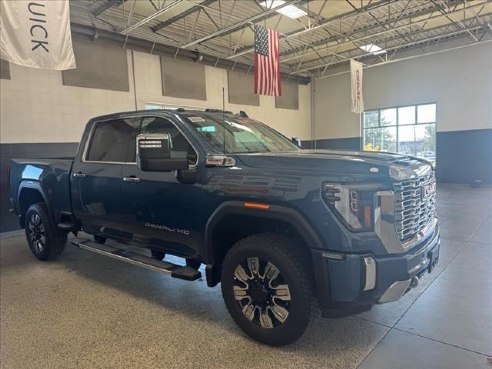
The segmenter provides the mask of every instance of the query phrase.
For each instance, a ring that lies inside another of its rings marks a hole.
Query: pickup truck
[[[436,266],[439,258],[440,236],[435,210],[435,178],[432,166],[426,160],[398,154],[323,150],[302,150],[290,140],[266,125],[250,118],[243,111],[239,114],[216,110],[190,111],[181,108],[176,110],[152,110],[121,113],[97,117],[88,122],[74,159],[11,160],[9,173],[12,209],[18,216],[32,253],[40,260],[53,260],[65,249],[68,233],[74,233],[71,243],[80,248],[191,281],[201,278],[201,271],[205,272],[207,285],[212,288],[220,282],[225,304],[233,319],[247,335],[266,344],[280,346],[294,342],[303,334],[313,313],[320,312],[325,317],[341,317],[366,311],[376,304],[398,300]],[[164,259],[167,254],[183,258],[182,264]]]

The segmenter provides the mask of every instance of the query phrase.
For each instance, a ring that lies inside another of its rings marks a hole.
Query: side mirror
[[[300,148],[301,148],[302,145],[301,140],[299,137],[292,137],[291,140],[292,144],[293,143]]]
[[[137,153],[137,163],[140,169],[144,171],[159,172],[188,169],[188,161],[186,157],[179,157],[172,151],[172,142],[169,134],[139,134],[136,139]]]

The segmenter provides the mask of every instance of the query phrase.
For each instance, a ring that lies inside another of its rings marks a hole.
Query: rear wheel
[[[261,342],[274,346],[281,346],[289,344],[301,337],[308,325],[312,308],[314,303],[310,282],[305,269],[295,251],[296,246],[289,238],[276,234],[267,233],[250,236],[237,242],[228,252],[223,263],[221,277],[222,292],[227,307],[232,317],[240,328],[251,337]]]
[[[52,222],[44,203],[38,203],[30,206],[26,213],[25,220],[25,231],[27,240],[32,253],[40,260],[44,261],[53,260],[59,256],[63,251],[66,245],[67,239],[67,233],[61,230]]]

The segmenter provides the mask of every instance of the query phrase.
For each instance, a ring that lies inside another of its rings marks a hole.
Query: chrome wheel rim
[[[235,299],[239,306],[243,314],[247,319],[263,328],[272,329],[282,324],[288,319],[291,302],[291,295],[289,287],[282,276],[278,268],[272,262],[263,260],[258,257],[250,257],[245,260],[236,267],[234,275],[234,282],[233,289]]]
[[[45,248],[46,243],[46,239],[45,228],[41,221],[40,217],[36,212],[30,216],[28,223],[28,236],[37,253],[41,253]]]

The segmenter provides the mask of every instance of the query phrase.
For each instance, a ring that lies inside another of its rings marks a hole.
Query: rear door
[[[157,172],[148,172],[140,170],[137,166],[127,166],[123,168],[122,206],[123,222],[127,231],[133,233],[133,240],[139,240],[149,246],[168,251],[174,254],[182,256],[188,256],[196,254],[200,235],[201,203],[204,199],[197,166],[198,158],[198,153],[189,141],[171,120],[160,116],[143,117],[140,133],[145,134],[166,134],[170,136],[173,157],[188,158],[190,169],[183,171]]]
[[[91,233],[101,234],[121,239],[127,238],[128,234],[121,225],[122,204],[121,199],[123,168],[130,167],[135,167],[135,143],[141,121],[141,117],[132,117],[100,121],[94,123],[86,143],[83,153],[77,157],[72,170],[72,199],[74,214],[82,223],[83,229]]]

